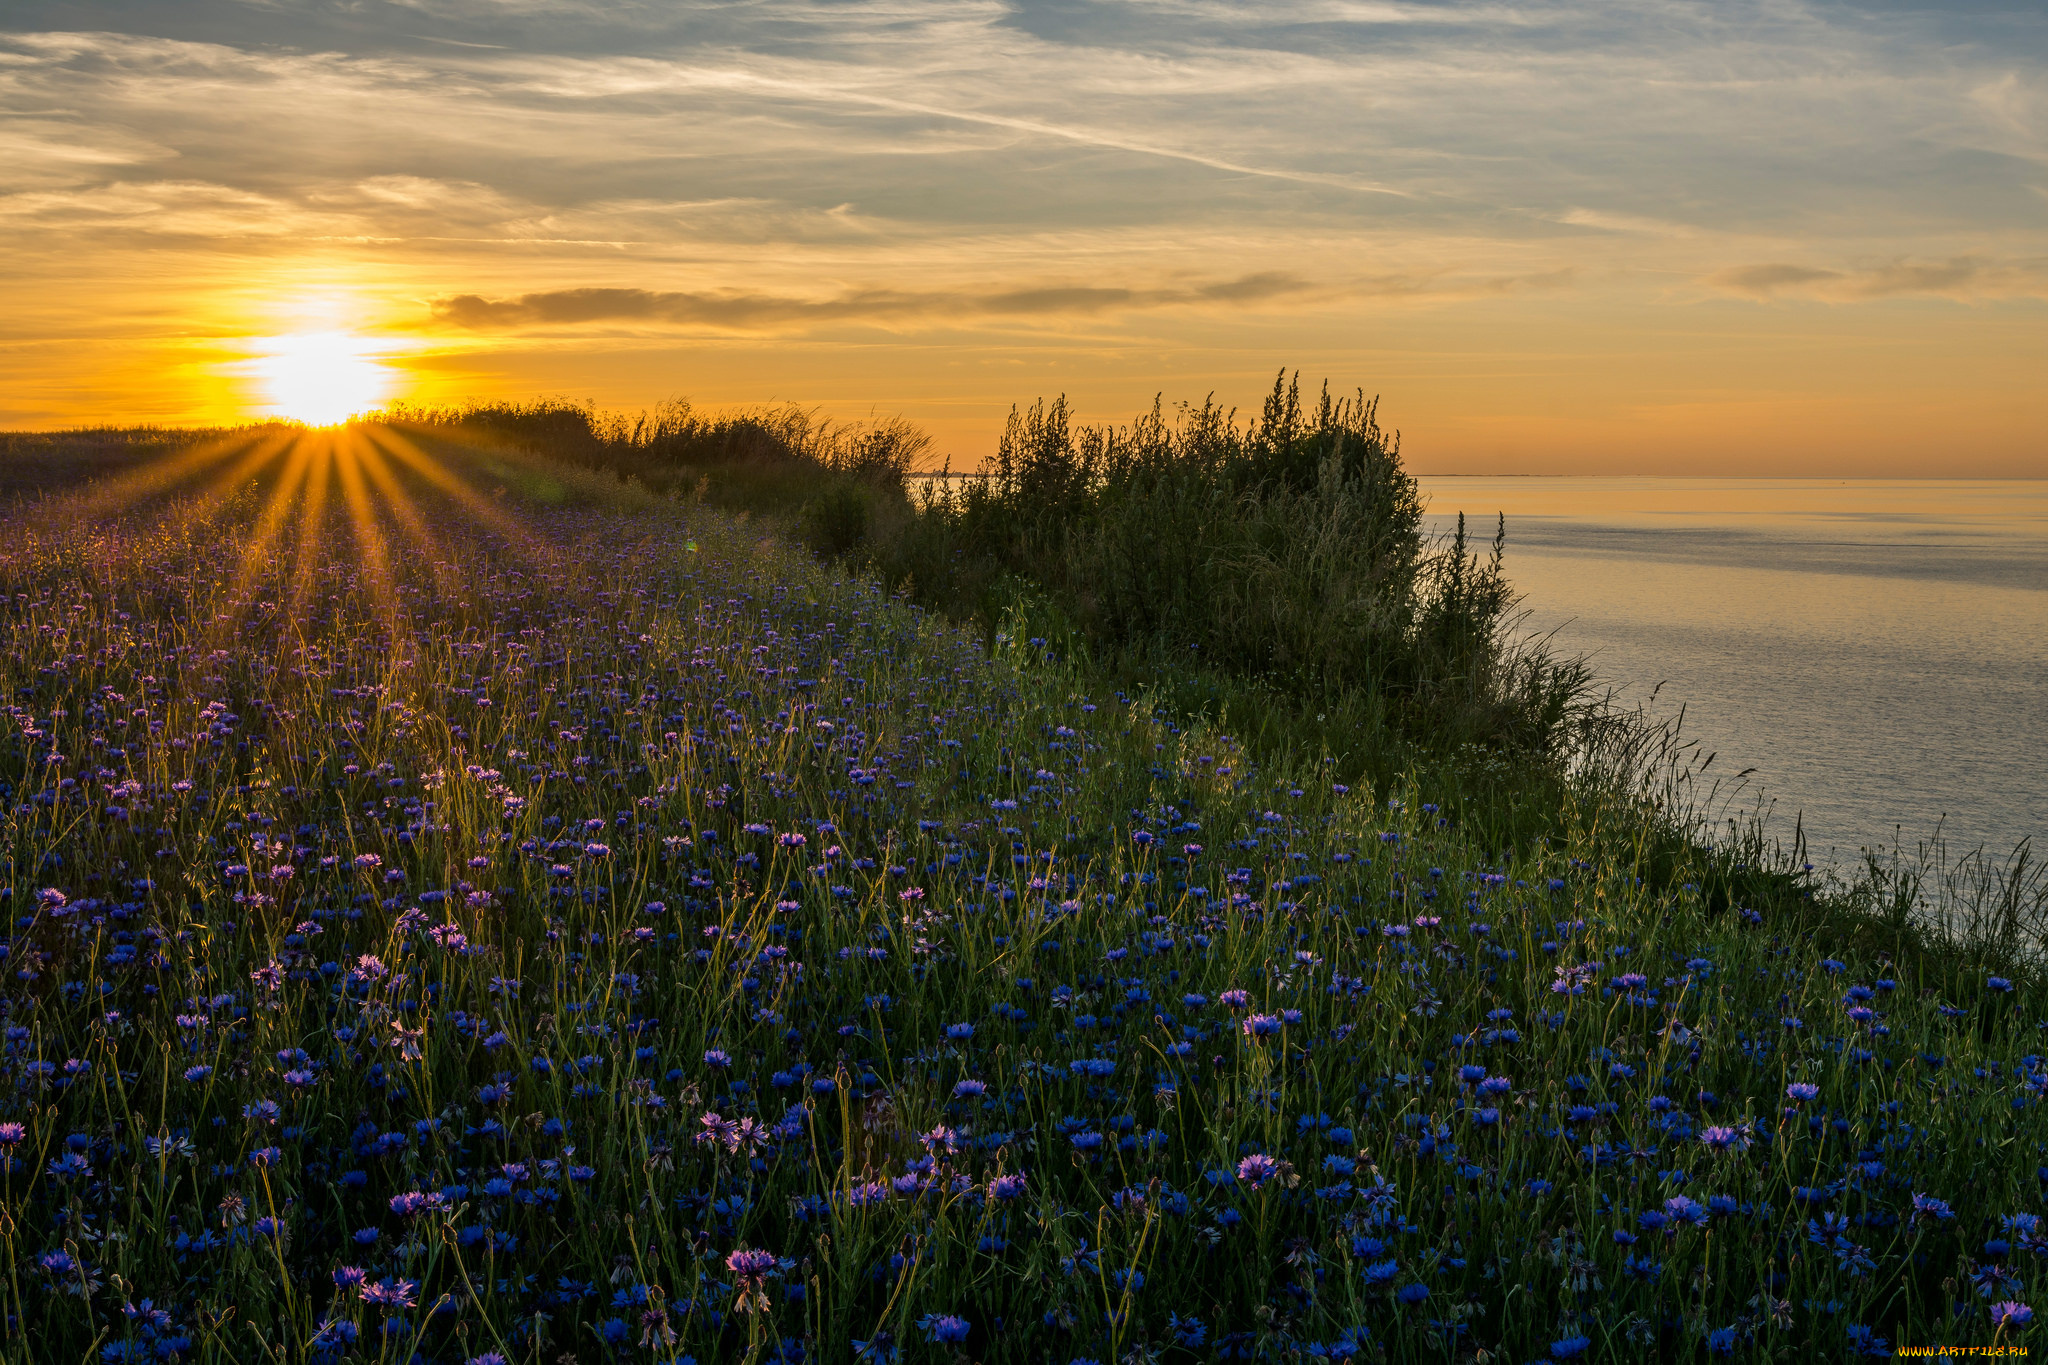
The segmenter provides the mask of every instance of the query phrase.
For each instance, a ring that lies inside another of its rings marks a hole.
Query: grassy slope
[[[1993,1339],[1972,1275],[2030,1258],[2035,1242],[1999,1222],[2039,1206],[2038,996],[2001,992],[1951,954],[1886,963],[1855,942],[1828,963],[1789,909],[1748,918],[1728,903],[1728,864],[1702,861],[1639,801],[1564,790],[1547,841],[1430,774],[1373,797],[1154,714],[1010,629],[991,659],[975,638],[779,548],[744,522],[500,456],[453,458],[475,501],[453,503],[397,458],[332,471],[330,513],[363,488],[376,519],[266,517],[261,495],[75,522],[45,506],[16,524],[6,557],[12,928],[7,1055],[6,1314],[42,1334],[0,1345],[0,1359],[76,1358],[94,1344],[184,1339],[194,1359],[400,1356],[765,1359],[771,1352],[995,1360],[1253,1357],[1316,1348],[1376,1358],[1589,1354],[1841,1356],[1860,1327],[1911,1344]],[[380,1307],[332,1277],[344,1265],[410,1290],[419,1307]],[[744,1247],[774,1252],[759,1312],[729,1259]],[[707,1144],[709,1112],[762,1126]],[[952,1313],[969,1323],[960,1343],[928,1343]],[[1497,1095],[1458,1079],[1465,1065],[1507,1083]],[[444,1199],[408,1214],[391,1201],[416,1189]]]

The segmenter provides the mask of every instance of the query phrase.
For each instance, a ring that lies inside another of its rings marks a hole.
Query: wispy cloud
[[[1696,237],[1700,230],[1688,224],[1636,214],[1575,207],[1558,216],[1557,221],[1570,226],[1589,228],[1599,231],[1671,238]]]
[[[2022,297],[2048,298],[2048,259],[1999,261],[1964,257],[1936,262],[1897,261],[1855,268],[1837,269],[1789,263],[1764,263],[1728,268],[1706,276],[1706,282],[1719,290],[1754,298],[1796,296],[1838,301],[1874,300],[1906,296],[1927,296],[1963,300]]]
[[[159,175],[274,198],[334,196],[334,186],[387,179],[462,180],[537,214],[573,214],[592,204],[738,198],[819,211],[849,200],[914,232],[1133,230],[1170,237],[1195,216],[1274,250],[1304,229],[1518,242],[1535,221],[1668,241],[1745,234],[1915,237],[1901,251],[1956,230],[2036,231],[1982,151],[2022,157],[2040,151],[2043,99],[2010,51],[1947,42],[1940,67],[1920,60],[1929,34],[1903,14],[1878,23],[1814,4],[1656,2],[1624,14],[1576,3],[1407,5],[1162,3],[1140,10],[1090,3],[813,4],[774,0],[753,6],[585,7],[419,4],[444,30],[413,40],[389,28],[366,50],[319,46],[313,17],[279,6],[260,46],[99,32],[0,35],[0,114],[65,109],[37,141],[83,191],[151,145]],[[421,225],[362,221],[358,236],[409,236]],[[613,230],[550,233],[565,240],[645,239]],[[306,27],[306,46],[277,43],[295,21]]]
[[[435,299],[430,307],[435,321],[475,331],[622,321],[675,323],[745,331],[829,321],[883,321],[905,317],[1086,315],[1117,309],[1265,300],[1304,293],[1314,287],[1310,282],[1278,271],[1193,286],[1149,289],[1064,285],[974,293],[949,293],[881,288],[855,290],[824,298],[801,298],[742,291],[669,292],[632,288],[586,287],[532,293],[496,301],[473,293]]]

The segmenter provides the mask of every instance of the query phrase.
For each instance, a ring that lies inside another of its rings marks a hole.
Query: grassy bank
[[[1062,399],[1013,410],[992,464],[973,475],[912,479],[930,443],[902,420],[839,426],[794,406],[707,416],[682,403],[631,417],[550,401],[387,414],[417,439],[506,449],[609,473],[664,495],[746,513],[844,570],[972,628],[990,645],[1004,629],[1121,698],[1140,698],[1167,723],[1226,734],[1262,764],[1307,767],[1366,792],[1420,779],[1439,792],[1448,817],[1492,832],[1502,850],[1554,835],[1559,813],[1587,787],[1626,792],[1653,814],[1650,860],[1670,886],[1710,847],[1709,894],[1715,905],[1762,907],[1833,943],[1860,941],[2004,971],[2038,953],[2048,889],[2022,868],[1963,887],[1950,868],[1871,867],[1852,883],[1816,881],[1795,835],[1787,848],[1748,821],[1723,829],[1712,775],[1693,772],[1703,756],[1645,717],[1609,707],[1586,666],[1521,633],[1499,523],[1487,545],[1424,533],[1420,495],[1371,399],[1303,396],[1296,380],[1282,373],[1255,417],[1211,405],[1155,406],[1124,427],[1076,424]]]
[[[703,414],[684,401],[632,416],[556,400],[391,410],[369,428],[461,465],[493,496],[549,505],[565,497],[564,470],[597,472],[663,498],[730,510],[853,575],[873,575],[896,597],[940,610],[993,644],[1004,629],[1123,700],[1138,698],[1167,724],[1224,734],[1263,764],[1308,765],[1366,792],[1421,780],[1440,792],[1448,817],[1491,830],[1503,850],[1550,836],[1560,812],[1586,788],[1626,794],[1652,816],[1649,859],[1668,882],[1703,855],[1713,904],[1766,907],[1810,937],[2006,973],[2030,970],[2048,944],[2048,876],[2037,862],[1952,853],[1940,840],[1868,854],[1862,868],[1813,870],[1799,837],[1732,806],[1696,749],[1665,725],[1607,706],[1586,667],[1520,635],[1500,526],[1486,551],[1473,551],[1463,534],[1424,536],[1416,487],[1368,399],[1304,401],[1283,373],[1256,418],[1185,404],[1170,421],[1159,404],[1124,428],[1076,426],[1061,400],[1014,411],[992,467],[976,475],[917,476],[931,442],[901,418],[842,425],[794,405]],[[23,497],[90,484],[97,508],[149,509],[206,486],[239,486],[299,428],[271,423],[208,431],[141,428],[0,434],[0,496]]]
[[[1628,780],[1566,782],[1541,839],[1422,769],[1365,792],[1315,756],[1271,758],[1108,687],[1086,662],[1005,625],[994,640],[763,538],[755,521],[568,468],[366,430],[216,452],[226,484],[126,505],[99,492],[37,505],[10,523],[5,552],[9,886],[0,1236],[8,1246],[0,1359],[992,1361],[1847,1358],[1897,1345],[2023,1341],[2047,1137],[2038,988],[1960,958],[1813,942],[1796,912],[1729,902],[1731,864],[1672,838],[1643,754],[1606,753]]]

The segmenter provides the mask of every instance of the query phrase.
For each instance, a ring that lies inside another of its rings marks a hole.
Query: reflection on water
[[[1661,681],[1660,711],[1686,706],[1686,731],[1720,754],[1715,769],[1754,767],[1785,835],[1800,812],[1814,850],[1849,858],[1859,846],[1928,836],[1942,818],[1952,847],[1983,843],[2002,853],[2025,836],[2048,834],[2048,482],[1721,480],[1645,478],[1424,478],[1433,517],[1444,522],[1462,510],[1490,535],[1494,512],[1508,515],[1508,569],[1537,629],[1556,629],[1560,649],[1590,654],[1600,675],[1633,700]]]

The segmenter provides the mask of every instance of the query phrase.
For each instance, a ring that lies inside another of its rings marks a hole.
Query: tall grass
[[[474,444],[505,445],[553,460],[611,472],[660,493],[685,492],[756,511],[794,512],[846,481],[901,491],[905,475],[930,446],[930,437],[900,417],[844,424],[794,404],[708,414],[679,399],[639,414],[610,413],[585,403],[542,399],[531,402],[474,403],[440,408],[398,405],[375,415],[374,420],[407,430],[449,436]]]
[[[14,497],[73,490],[85,483],[119,476],[205,442],[245,438],[260,433],[278,433],[293,429],[285,423],[253,423],[215,428],[179,428],[155,426],[80,428],[52,431],[0,431],[0,496]]]
[[[1310,755],[1266,762],[1214,729],[1127,699],[1013,615],[994,641],[763,539],[750,521],[545,463],[480,504],[386,459],[365,432],[360,503],[312,502],[264,484],[112,516],[41,503],[9,521],[0,554],[8,990],[0,996],[0,1360],[584,1362],[1069,1362],[1846,1359],[1898,1346],[2025,1341],[2024,1286],[2048,1247],[2039,1212],[2048,1124],[2039,983],[1807,942],[1794,915],[1743,900],[1725,861],[1670,833],[1674,810],[1626,726],[1603,730],[1540,839],[1416,770],[1368,794]],[[514,456],[449,452],[439,471],[488,488]]]
[[[1666,880],[1707,858],[1704,892],[1716,906],[1769,906],[1785,930],[1820,951],[1854,950],[1891,962],[1904,962],[1944,988],[1988,974],[2038,976],[2048,962],[2048,876],[2025,839],[2001,859],[1982,846],[1952,849],[1939,828],[1908,848],[1901,837],[1887,847],[1864,847],[1859,865],[1818,867],[1810,860],[1803,829],[1796,817],[1789,830],[1773,819],[1773,803],[1751,780],[1753,770],[1729,771],[1684,732],[1685,712],[1653,719],[1652,699],[1624,709],[1606,698],[1576,719],[1564,799],[1588,792],[1637,811],[1637,819],[1621,822]]]

